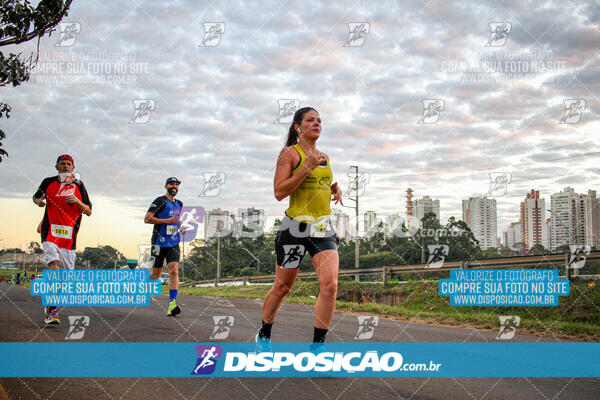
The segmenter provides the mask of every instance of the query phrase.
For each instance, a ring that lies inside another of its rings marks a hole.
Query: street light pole
[[[217,272],[215,280],[215,286],[217,286],[219,282],[221,275],[221,271],[220,250],[220,238],[223,226],[223,221],[217,221],[217,227],[216,231],[217,235]]]
[[[246,248],[242,246],[241,249],[247,252],[253,259],[257,261],[257,273],[260,273],[260,265],[261,261],[255,256]]]
[[[355,218],[356,216],[355,231],[356,235],[355,240],[355,267],[358,271],[359,267],[359,248],[360,244],[359,233],[359,204],[358,195],[359,185],[358,170],[358,166],[353,166],[349,167],[355,169],[354,185],[353,188],[355,191],[355,197],[348,199],[355,202],[355,207],[348,206],[344,206],[350,208],[355,208]],[[359,283],[360,278],[357,273],[355,276],[355,281]]]
[[[425,248],[424,237],[423,232],[424,228],[421,228],[421,263],[424,264],[425,262]]]
[[[215,286],[218,286],[219,280],[220,280],[221,272],[220,251],[220,235],[218,235],[217,238],[217,272],[215,282]]]
[[[181,264],[181,268],[182,273],[181,275],[183,280],[184,278],[184,271],[185,253],[185,242],[186,241],[182,240],[182,253]]]

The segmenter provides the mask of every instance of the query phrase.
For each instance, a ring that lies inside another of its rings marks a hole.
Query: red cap
[[[74,163],[74,162],[73,158],[69,155],[68,154],[64,154],[59,156],[56,163],[58,164],[60,161],[65,160],[69,160],[73,165]]]

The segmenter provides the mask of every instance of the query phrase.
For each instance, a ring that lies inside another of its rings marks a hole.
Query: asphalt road
[[[258,399],[343,399],[347,398],[408,399],[541,399],[545,400],[558,399],[597,400],[600,396],[600,378],[586,379],[576,378],[312,378],[36,378],[0,378],[0,400],[5,396],[12,400],[21,399],[223,399],[231,398]],[[184,311],[176,319],[165,316],[168,297],[154,298],[150,307],[62,307],[60,314],[62,324],[56,327],[44,327],[40,298],[30,296],[27,289],[2,283],[0,289],[0,342],[50,342],[73,341],[65,339],[69,331],[68,316],[89,316],[90,322],[81,341],[96,342],[209,342],[214,329],[213,316],[234,316],[234,325],[225,341],[242,342],[252,341],[260,325],[262,300],[251,300],[190,296],[178,296],[178,302]],[[407,342],[471,342],[496,341],[497,332],[436,326],[403,322],[381,318],[371,340]],[[311,306],[284,303],[273,329],[272,341],[312,341],[313,311]],[[358,321],[355,315],[335,313],[327,341],[357,341]],[[558,341],[558,339],[516,335],[513,341]]]

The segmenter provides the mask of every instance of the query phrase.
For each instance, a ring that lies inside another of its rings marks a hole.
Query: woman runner
[[[339,262],[337,247],[338,238],[330,223],[330,202],[335,199],[335,204],[342,203],[342,193],[336,182],[332,184],[332,172],[328,156],[317,149],[317,141],[320,137],[322,125],[320,115],[314,108],[304,107],[295,112],[292,124],[289,129],[286,145],[279,155],[274,180],[274,192],[276,199],[280,201],[289,196],[289,207],[277,233],[275,244],[277,259],[275,282],[265,298],[262,313],[262,326],[256,337],[258,352],[271,352],[271,329],[284,298],[293,286],[299,271],[300,263],[306,252],[310,253],[313,265],[318,275],[320,290],[314,312],[314,332],[312,349],[318,351],[323,348],[326,335],[335,310]]]

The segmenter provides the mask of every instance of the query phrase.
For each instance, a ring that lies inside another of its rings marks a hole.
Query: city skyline
[[[199,226],[198,230],[197,239],[205,239],[207,230],[207,222],[212,211],[219,209],[227,216],[227,220],[234,219],[247,218],[244,213],[250,210],[260,213],[261,217],[265,220],[265,232],[272,228],[275,219],[283,219],[283,212],[275,214],[266,214],[264,210],[254,206],[243,207],[234,208],[235,211],[222,209],[218,207],[213,209],[205,208],[204,223]],[[406,217],[406,206],[404,205],[395,209],[389,209],[383,212],[378,209],[374,210],[369,209],[360,212],[359,219],[359,234],[364,235],[365,219],[369,212],[373,212],[375,217],[386,225],[397,216],[404,218]],[[143,245],[148,244],[150,235],[143,234],[138,236],[142,238],[139,242],[134,244],[133,249],[128,249],[123,246],[119,246],[119,242],[109,242],[99,241],[95,243],[93,241],[87,242],[85,246],[78,246],[79,250],[83,250],[84,247],[95,247],[98,245],[109,245],[118,249],[124,253],[128,258],[136,258],[138,254],[138,245]],[[341,213],[346,222],[341,223],[339,226],[346,226],[350,225],[348,232],[354,232],[354,211],[332,206],[332,214]],[[505,226],[501,225],[497,222],[497,237],[502,238],[502,243],[497,243],[497,248],[501,245],[505,245],[504,239],[508,227],[515,223],[519,223],[519,218],[514,218]],[[443,215],[448,215],[448,218],[439,220],[443,226],[450,217],[454,217],[458,220],[464,220],[461,208],[461,213],[452,214],[445,211],[445,203],[440,202],[440,213]],[[30,241],[39,241],[38,237],[32,235],[30,240],[23,241],[21,245],[14,246],[8,245],[4,240],[0,240],[0,248],[11,248],[15,247],[25,250]],[[513,214],[517,217],[520,202],[516,202],[512,205],[514,210]],[[548,201],[544,203],[549,203],[550,196],[563,192],[558,190],[556,193],[547,193]],[[549,250],[554,249],[559,246],[543,246]],[[540,199],[546,200],[546,198],[540,193]],[[491,198],[497,200],[503,198],[504,196]],[[545,204],[546,209],[550,209],[550,204]],[[103,226],[107,226],[109,222],[105,220]],[[470,199],[461,199],[461,207],[463,202]],[[351,239],[351,235],[347,233],[347,239]],[[568,186],[567,187],[576,193],[578,192]],[[545,216],[549,216],[552,214],[548,211]],[[432,197],[437,198],[436,194],[432,194]],[[500,222],[500,215],[496,219]],[[505,218],[502,220],[509,220],[512,218]],[[147,236],[147,240],[142,239]],[[422,197],[431,197],[426,195]]]

